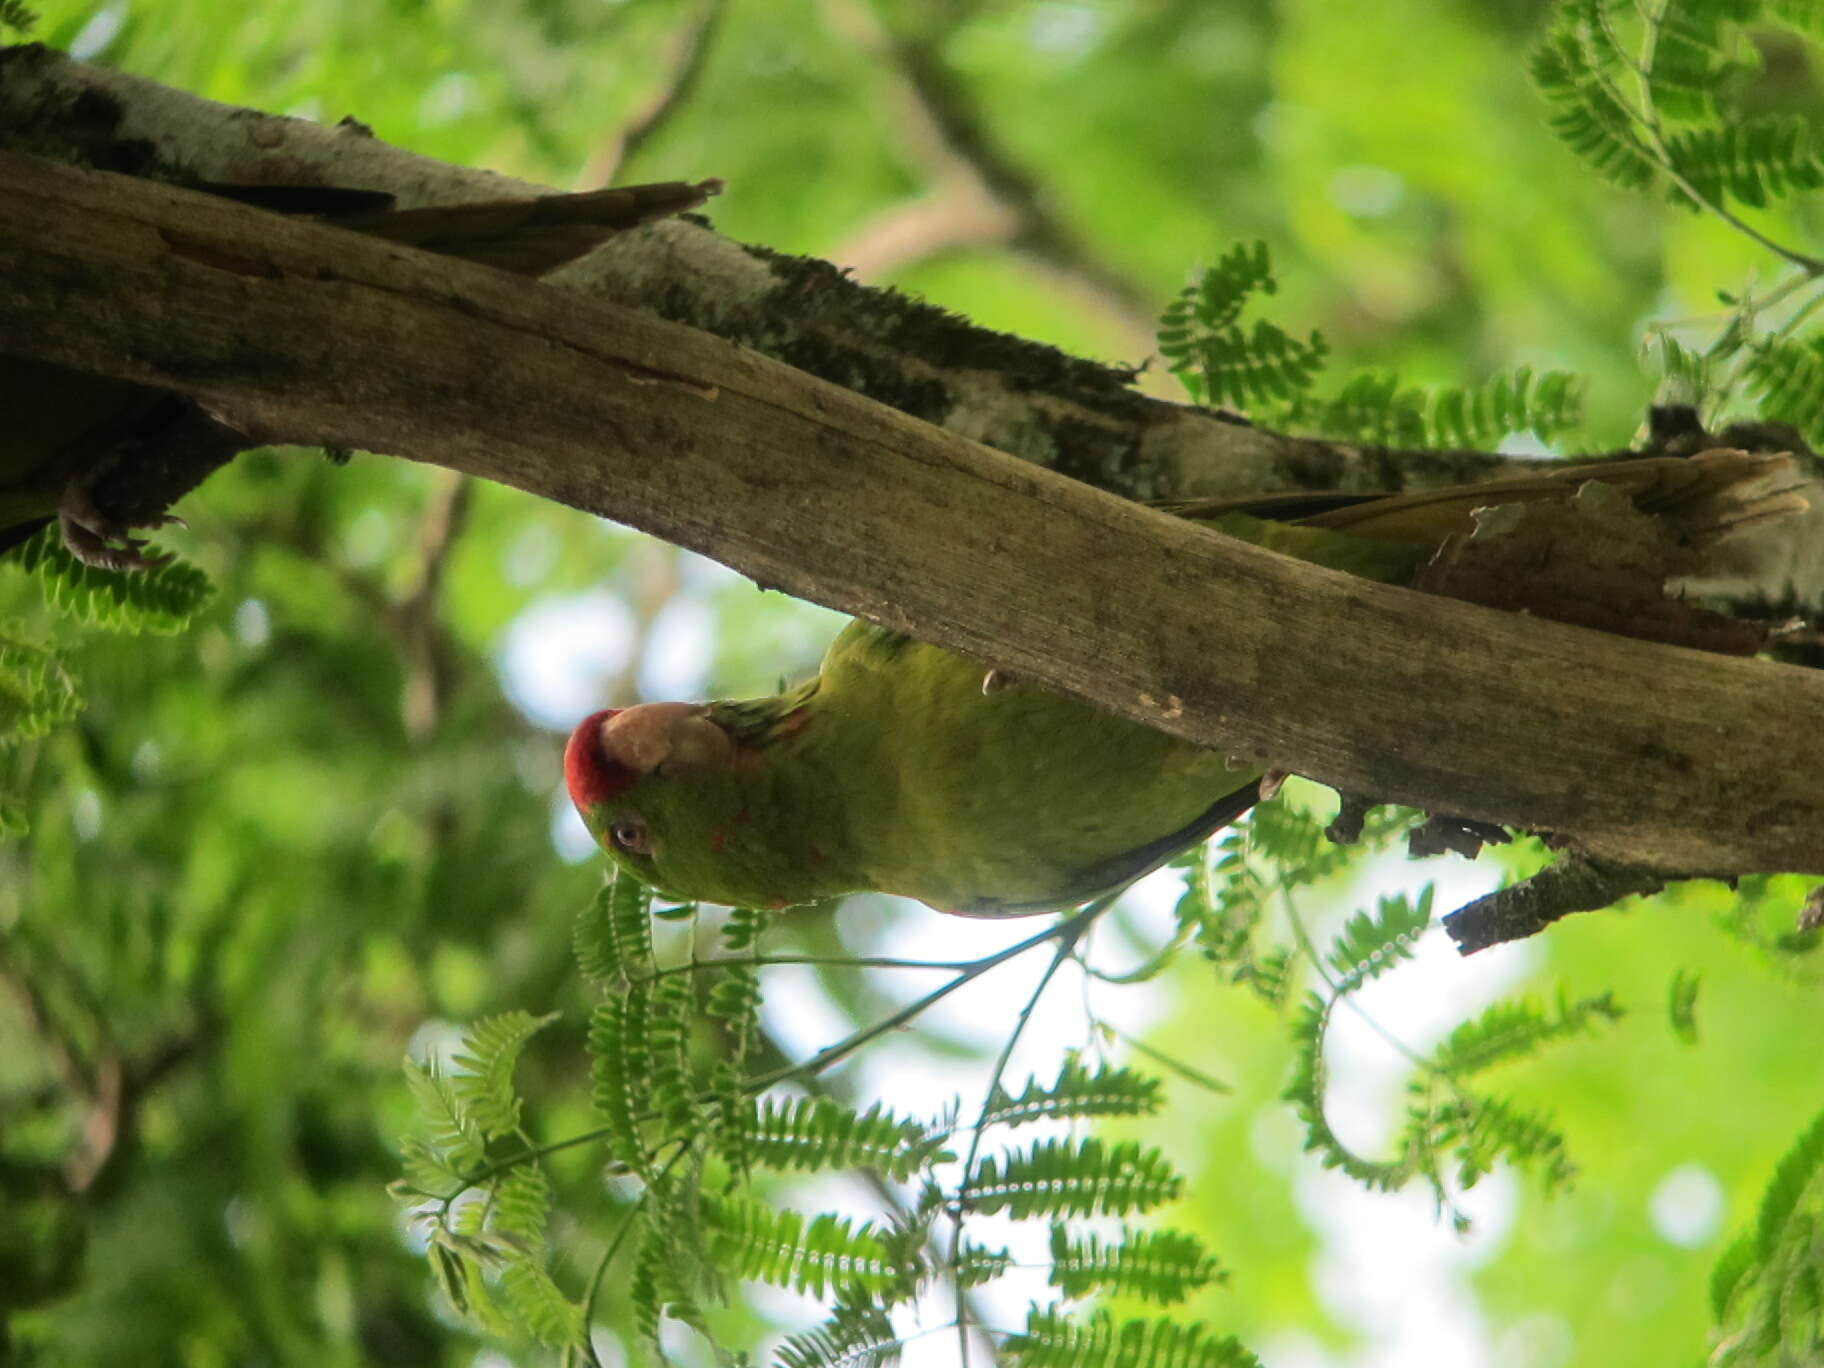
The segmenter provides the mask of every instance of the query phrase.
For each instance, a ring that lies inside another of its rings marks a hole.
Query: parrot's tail
[[[1718,448],[1683,459],[1667,458],[1620,463],[1615,469],[1636,465],[1654,467],[1638,488],[1622,485],[1638,508],[1667,520],[1692,545],[1701,546],[1769,522],[1805,512],[1810,504],[1802,491],[1807,483],[1793,454]],[[1598,470],[1592,477],[1610,483],[1607,475]]]
[[[1510,503],[1529,503],[1570,497],[1595,482],[1626,496],[1640,510],[1661,519],[1685,544],[1699,546],[1808,509],[1804,478],[1793,455],[1718,448],[1687,457],[1652,457],[1566,466],[1472,484],[1393,495],[1349,494],[1282,495],[1219,501],[1189,501],[1165,506],[1169,511],[1200,519],[1232,513],[1338,531],[1365,538],[1434,543],[1473,531],[1475,510]]]

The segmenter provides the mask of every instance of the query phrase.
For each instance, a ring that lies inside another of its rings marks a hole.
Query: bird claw
[[[161,527],[189,527],[176,513],[162,513],[126,524],[101,512],[91,491],[97,475],[120,450],[119,440],[97,460],[85,461],[86,469],[71,473],[57,506],[57,526],[64,536],[64,548],[83,564],[125,575],[131,571],[154,571],[176,559],[170,554],[154,550],[132,533],[138,529],[156,531]]]
[[[129,535],[134,528],[122,525],[99,511],[91,495],[88,480],[80,476],[66,482],[57,517],[65,548],[84,565],[119,573],[154,571],[175,559],[169,554],[151,550],[145,541]],[[180,517],[166,513],[133,526],[155,529],[170,525],[187,526]]]
[[[96,529],[65,514],[60,514],[59,524],[65,547],[77,560],[88,566],[118,573],[153,571],[173,561],[174,557],[167,553],[150,550],[146,542],[122,533]],[[157,525],[164,526],[166,519]]]

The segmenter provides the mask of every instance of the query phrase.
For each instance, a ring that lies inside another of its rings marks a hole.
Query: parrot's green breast
[[[988,915],[1035,911],[1075,904],[1120,886],[1245,809],[1252,795],[1224,808],[1220,800],[1247,785],[1254,775],[1232,771],[1223,756],[1040,689],[1016,683],[984,693],[985,666],[857,621],[843,631],[825,658],[810,720],[790,742],[807,772],[840,794],[845,823],[843,847],[866,886],[911,896],[943,909]]]

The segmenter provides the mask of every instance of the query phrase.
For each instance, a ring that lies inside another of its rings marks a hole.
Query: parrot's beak
[[[656,703],[637,706],[605,715],[598,726],[602,753],[611,766],[621,766],[637,775],[656,773],[670,774],[688,770],[724,766],[733,760],[734,744],[725,731],[708,717],[705,705],[678,703]]]

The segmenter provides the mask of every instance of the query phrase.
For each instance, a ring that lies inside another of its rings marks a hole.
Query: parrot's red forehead
[[[587,814],[595,805],[611,800],[628,789],[639,777],[638,773],[617,758],[609,756],[602,742],[603,725],[622,710],[610,709],[596,712],[583,720],[572,733],[565,750],[564,769],[568,791],[579,811]]]

